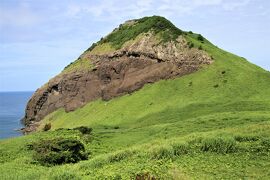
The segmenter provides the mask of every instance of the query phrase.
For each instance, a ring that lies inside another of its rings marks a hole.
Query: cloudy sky
[[[121,23],[128,19],[139,18],[144,16],[159,15],[164,16],[170,20],[180,29],[200,33],[216,45],[226,50],[246,58],[253,63],[258,65],[270,71],[270,61],[269,57],[270,51],[270,0],[264,0],[151,0],[126,0],[122,1],[118,0],[63,0],[59,1],[53,0],[0,0],[0,91],[18,91],[35,90],[49,79],[57,74],[68,64],[75,59],[94,42],[110,32]]]

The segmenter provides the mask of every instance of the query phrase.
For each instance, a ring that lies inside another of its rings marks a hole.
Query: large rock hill
[[[39,121],[47,115],[59,108],[64,108],[67,112],[72,111],[82,106],[91,101],[101,98],[108,101],[112,98],[133,92],[141,88],[147,83],[153,83],[163,79],[173,78],[189,74],[198,70],[204,65],[209,65],[213,60],[208,54],[199,47],[194,47],[194,44],[186,38],[189,34],[195,35],[191,32],[187,33],[178,29],[170,22],[162,17],[155,16],[134,20],[128,21],[122,24],[106,37],[95,43],[87,50],[74,62],[67,66],[61,73],[37,90],[27,104],[26,113],[24,119],[25,126],[30,126]],[[203,42],[204,38],[200,35],[197,35],[199,40]]]

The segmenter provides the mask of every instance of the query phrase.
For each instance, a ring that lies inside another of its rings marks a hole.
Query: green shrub
[[[217,84],[212,87],[217,88],[220,86]]]
[[[47,131],[51,129],[51,123],[46,123],[44,127],[43,126],[43,131]]]
[[[235,152],[236,148],[236,142],[233,138],[225,137],[217,137],[215,138],[207,138],[202,140],[201,146],[201,150],[205,152],[209,151],[210,152],[223,153],[221,154]]]
[[[78,140],[74,139],[66,139],[58,138],[60,139],[45,140],[35,143],[30,146],[35,152],[33,156],[33,159],[43,165],[56,165],[68,163],[75,163],[81,160],[85,160],[88,159],[88,155],[85,151],[84,145]]]
[[[200,45],[198,49],[201,50],[202,50],[202,46]]]
[[[89,127],[84,126],[80,126],[80,127],[73,128],[74,130],[78,130],[79,131],[83,134],[90,134],[91,133],[93,129]]]
[[[200,33],[197,38],[199,41],[204,41],[204,38]]]

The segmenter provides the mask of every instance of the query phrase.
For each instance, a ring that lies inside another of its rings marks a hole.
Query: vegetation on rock
[[[140,19],[134,20],[133,19],[134,23],[120,25],[118,29],[114,31],[110,34],[101,40],[98,44],[105,43],[111,43],[113,47],[117,48],[115,49],[120,49],[124,43],[132,39],[135,39],[139,34],[146,33],[152,30],[155,34],[159,34],[163,43],[173,40],[176,40],[183,32],[176,27],[169,21],[163,17],[157,16],[153,16],[151,17],[145,17]],[[96,45],[92,45],[90,49],[91,50]]]

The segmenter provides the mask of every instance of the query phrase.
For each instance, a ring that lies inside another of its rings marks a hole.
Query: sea
[[[26,106],[27,103],[30,98],[34,92],[0,92],[0,139],[4,139],[19,136],[23,135],[22,134],[18,129],[22,128],[23,124],[21,123],[21,119],[23,118]]]

